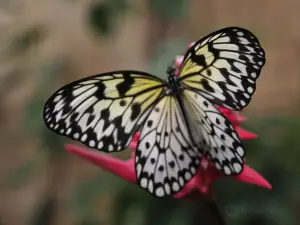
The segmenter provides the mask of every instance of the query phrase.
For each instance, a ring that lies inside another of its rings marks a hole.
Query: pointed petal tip
[[[137,147],[137,142],[133,141],[129,143],[129,147],[135,150]]]
[[[82,158],[107,171],[121,178],[130,182],[135,183],[136,180],[135,175],[134,164],[132,159],[125,161],[122,160],[115,157],[86,149],[85,148],[70,144],[66,144],[64,147],[67,151],[71,152]]]
[[[237,115],[236,120],[237,118],[237,121],[241,123],[247,121],[247,117],[241,116],[242,115]]]
[[[76,153],[85,152],[88,150],[82,147],[77,146],[72,144],[65,144],[64,146],[65,150],[71,152]]]
[[[235,129],[236,131],[239,135],[241,139],[254,139],[258,137],[259,136],[242,128],[238,126],[236,126]]]
[[[239,180],[239,181],[253,184],[259,186],[269,189],[272,189],[272,185],[261,175],[253,169],[246,165],[245,165],[243,170],[242,173],[234,177],[234,179]]]

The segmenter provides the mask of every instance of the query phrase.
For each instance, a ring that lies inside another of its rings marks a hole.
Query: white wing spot
[[[168,183],[166,183],[165,186],[165,192],[168,194],[170,194],[170,187]]]
[[[155,192],[158,197],[160,197],[164,196],[164,191],[162,187],[158,187]]]
[[[191,171],[194,175],[196,172],[196,171],[195,167],[191,167]]]
[[[87,138],[87,134],[85,134],[81,137],[81,141],[85,142]]]
[[[179,183],[182,187],[184,185],[184,181],[182,177],[180,177],[179,179]]]
[[[79,133],[76,133],[72,136],[76,139],[80,138],[79,137]]]
[[[229,167],[228,166],[224,166],[223,170],[224,168],[224,173],[227,175],[231,174],[231,171]]]
[[[57,129],[59,125],[57,123],[54,128],[55,129]]]
[[[242,100],[241,99],[240,104],[243,106],[247,105],[246,104],[246,102]]]
[[[245,34],[242,32],[237,32],[237,35],[242,36]]]
[[[172,188],[174,191],[178,191],[180,188],[177,182],[173,182],[172,187]]]
[[[69,128],[66,133],[67,135],[71,133],[72,129],[70,128]]]
[[[53,102],[58,102],[62,97],[62,95],[58,95],[54,98]]]
[[[101,140],[98,145],[98,149],[102,149],[103,147],[103,142]]]
[[[238,163],[234,163],[233,166],[236,172],[238,173],[242,170],[242,166]]]
[[[54,125],[52,124],[48,125],[51,127],[49,128],[53,128]]]
[[[110,151],[113,151],[113,145],[110,144],[108,147],[109,152]]]
[[[191,174],[188,172],[186,172],[185,175],[185,179],[188,180],[191,178]]]
[[[153,184],[152,180],[149,180],[148,185],[148,190],[151,192],[149,193],[153,193]]]
[[[232,137],[236,139],[236,140],[240,140],[239,139],[236,133],[234,132],[232,132]]]
[[[250,95],[248,93],[244,93],[244,95],[246,98],[250,98]]]
[[[64,129],[61,129],[60,132],[61,134],[64,133]]]
[[[216,161],[215,166],[218,170],[221,170],[221,167],[219,163],[217,162]]]
[[[248,87],[247,89],[248,93],[251,93],[249,94],[253,93],[253,88],[252,87]]]
[[[95,141],[94,140],[90,140],[89,143],[90,148],[91,147],[95,147]]]
[[[258,75],[254,72],[252,72],[251,75],[253,78],[256,78],[257,76]]]
[[[146,178],[142,178],[140,182],[141,186],[144,188],[146,188],[148,184],[147,179]]]
[[[140,175],[142,169],[142,165],[140,164],[139,163],[136,167],[137,172],[137,176],[141,176]]]
[[[239,146],[236,150],[239,155],[242,156],[244,155],[244,151],[242,147]]]

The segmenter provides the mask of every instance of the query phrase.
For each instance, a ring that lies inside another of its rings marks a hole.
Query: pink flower
[[[65,148],[66,150],[75,154],[89,161],[103,169],[123,179],[132,183],[136,183],[136,177],[134,165],[134,158],[135,152],[133,151],[130,160],[122,160],[112,156],[96,152],[90,151],[82,147],[77,146],[73,145],[66,145]],[[214,164],[208,161],[204,156],[201,161],[201,165],[197,173],[186,185],[182,190],[173,196],[175,198],[180,198],[185,197],[189,198],[191,192],[196,192],[200,196],[210,196],[210,192],[209,189],[212,182],[217,179],[224,176],[223,174],[215,168]],[[238,175],[233,177],[233,179],[243,182],[253,184],[270,189],[272,188],[270,184],[259,174],[249,166],[245,165],[242,173]],[[129,145],[129,147],[135,150],[136,149],[140,133],[136,133],[133,139]]]

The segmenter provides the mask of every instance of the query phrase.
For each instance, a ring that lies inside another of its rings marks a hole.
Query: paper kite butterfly
[[[196,42],[185,54],[182,65],[179,70],[179,75],[175,76],[173,67],[167,68],[168,80],[163,80],[147,73],[133,70],[109,72],[88,77],[69,84],[61,88],[51,96],[45,105],[43,114],[45,123],[49,129],[59,134],[81,142],[90,147],[106,152],[114,152],[126,149],[137,131],[141,132],[136,151],[135,164],[137,182],[143,189],[147,189],[154,196],[161,197],[176,194],[194,176],[200,164],[201,155],[204,155],[215,164],[216,168],[228,175],[240,174],[243,169],[244,148],[240,139],[230,122],[215,108],[214,104],[229,108],[233,110],[239,110],[248,105],[256,87],[255,83],[265,62],[265,54],[257,38],[248,30],[236,27],[230,27],[216,31]]]

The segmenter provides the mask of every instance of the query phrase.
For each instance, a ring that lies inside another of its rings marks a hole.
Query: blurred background
[[[255,224],[282,225],[299,224],[300,220],[300,83],[300,1],[261,0],[245,1],[229,0],[225,1],[211,0],[65,0],[0,0],[0,142],[1,148],[0,167],[1,171],[0,198],[0,225],[97,225],[210,224],[199,208],[200,202],[189,203],[183,200],[156,200],[138,187],[110,174],[64,150],[63,145],[72,141],[54,134],[47,130],[42,119],[42,109],[49,96],[61,86],[76,79],[106,71],[126,69],[144,70],[164,78],[166,69],[176,55],[182,54],[190,43],[213,31],[229,26],[240,26],[252,31],[259,39],[266,52],[267,62],[257,83],[257,90],[250,105],[242,113],[249,118],[243,127],[259,135],[257,139],[245,141],[247,149],[247,164],[261,173],[273,186],[273,191],[250,185],[236,182],[231,179],[222,179],[214,183],[213,187],[219,207],[228,224]],[[127,159],[130,151],[124,151],[116,156]]]

